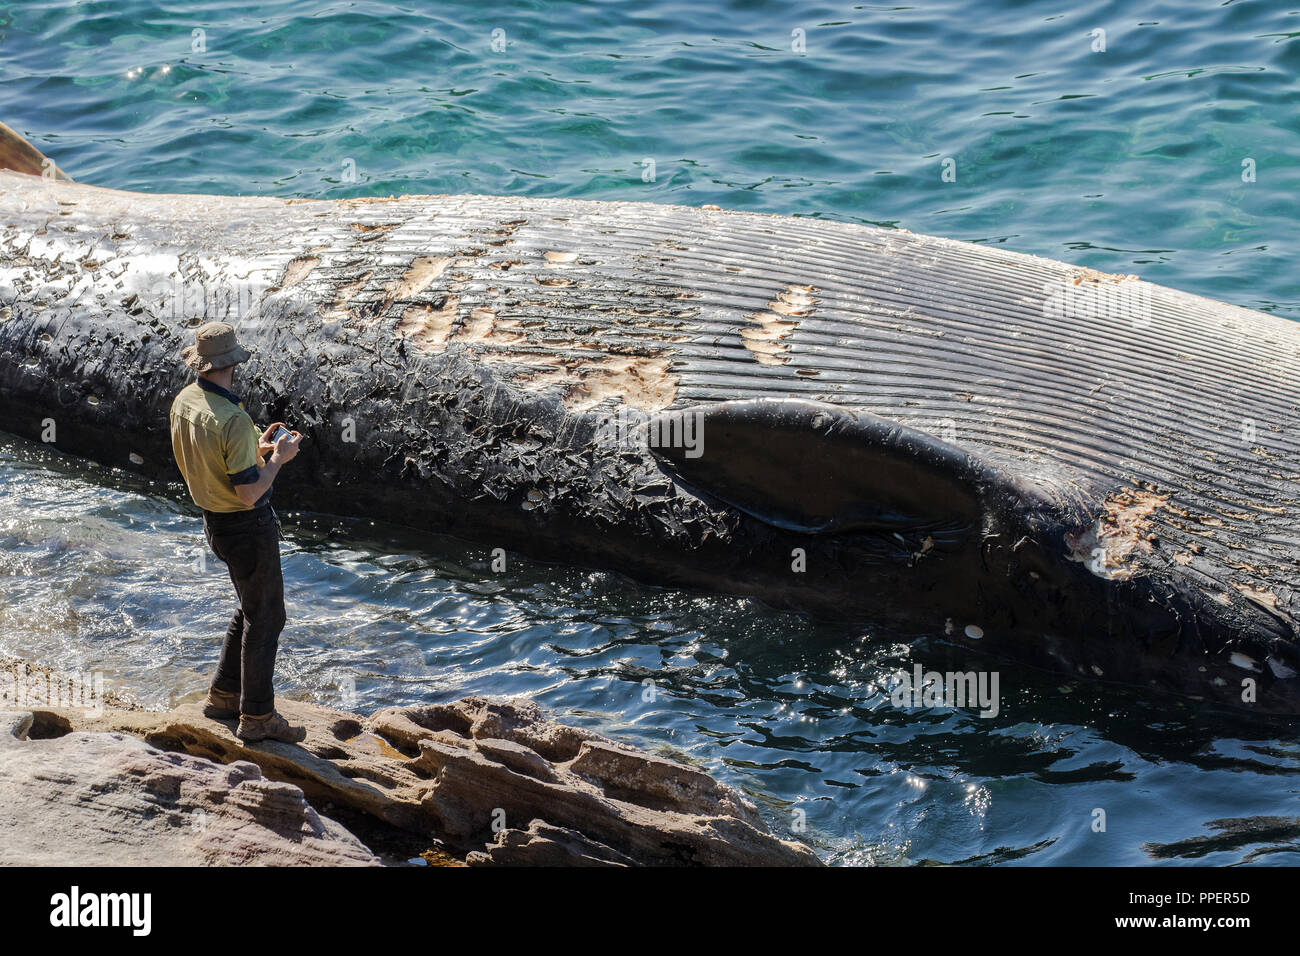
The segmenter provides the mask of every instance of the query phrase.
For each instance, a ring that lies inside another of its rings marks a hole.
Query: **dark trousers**
[[[275,708],[272,681],[279,637],[286,621],[277,519],[270,506],[265,505],[251,510],[226,514],[204,512],[205,535],[214,554],[227,565],[239,602],[223,643],[212,689],[241,694],[240,713],[255,716],[267,714]]]

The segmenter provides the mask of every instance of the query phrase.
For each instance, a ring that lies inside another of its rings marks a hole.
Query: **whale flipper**
[[[991,493],[1019,502],[1034,495],[1032,490],[981,459],[923,431],[864,412],[801,399],[762,399],[726,402],[658,414],[649,421],[649,446],[684,484],[774,526],[804,533],[914,530],[931,526],[952,530],[980,524]]]

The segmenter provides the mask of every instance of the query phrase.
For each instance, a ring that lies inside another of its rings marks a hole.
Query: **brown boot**
[[[206,702],[202,712],[205,717],[221,721],[234,719],[239,716],[239,707],[240,697],[239,693],[222,691],[210,688]]]
[[[273,711],[269,714],[258,716],[241,714],[236,734],[241,740],[251,743],[266,740],[274,740],[287,743],[299,743],[306,739],[306,729],[302,727],[293,727],[277,712]]]

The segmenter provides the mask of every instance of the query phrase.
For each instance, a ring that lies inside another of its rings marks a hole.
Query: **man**
[[[182,352],[185,363],[199,375],[176,396],[169,415],[174,455],[194,502],[203,510],[206,539],[215,555],[227,565],[239,602],[224,641],[203,714],[217,720],[239,719],[236,735],[249,743],[269,739],[295,743],[305,739],[305,729],[291,726],[275,711],[272,679],[279,637],[285,622],[285,614],[277,519],[270,505],[272,485],[281,467],[297,455],[302,436],[296,431],[272,444],[272,437],[283,423],[275,423],[260,434],[232,387],[236,367],[252,356],[238,344],[233,327],[216,321],[196,330],[195,344]]]

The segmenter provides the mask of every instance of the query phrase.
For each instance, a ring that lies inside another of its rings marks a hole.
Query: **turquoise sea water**
[[[125,189],[319,197],[454,191],[646,200],[852,220],[984,242],[1121,272],[1300,320],[1296,196],[1300,194],[1300,7],[1261,2],[1108,4],[939,2],[898,5],[735,3],[469,4],[60,2],[0,3],[0,115],[82,182]],[[806,814],[805,838],[833,862],[1211,863],[1300,861],[1300,748],[1290,724],[1243,724],[1188,703],[1041,674],[875,627],[819,624],[748,601],[637,587],[614,575],[514,561],[503,579],[473,547],[369,525],[334,526],[304,518],[292,524],[285,562],[291,616],[279,672],[286,694],[361,708],[482,693],[531,695],[556,716],[692,760],[754,795],[776,828]],[[229,586],[220,564],[196,565],[202,527],[179,487],[149,487],[20,441],[0,441],[0,651],[67,669],[104,669],[113,685],[155,705],[200,693],[227,613]],[[891,707],[887,688],[916,663],[933,670],[998,670],[1003,697],[1001,713]]]

